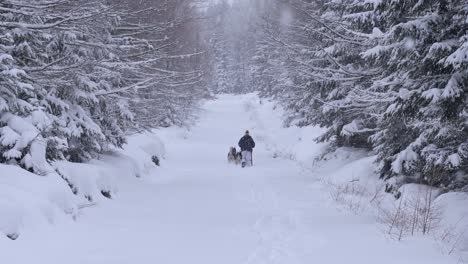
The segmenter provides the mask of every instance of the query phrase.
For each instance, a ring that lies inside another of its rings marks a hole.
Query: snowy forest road
[[[135,181],[121,182],[119,195],[113,200],[94,207],[85,209],[74,224],[59,224],[35,234],[26,234],[7,249],[0,249],[9,261],[4,263],[130,264],[134,263],[183,264],[293,264],[300,263],[341,264],[345,263],[374,264],[418,264],[449,264],[451,259],[441,254],[429,243],[408,241],[400,243],[386,238],[380,231],[372,219],[339,212],[330,202],[329,194],[320,184],[315,182],[293,160],[273,158],[271,146],[281,142],[271,142],[268,132],[282,128],[276,119],[256,111],[260,105],[257,97],[253,95],[236,96],[226,95],[206,103],[197,124],[188,131],[178,128],[170,128],[159,131],[168,151],[159,173],[152,178]],[[255,167],[243,169],[227,163],[226,157],[229,146],[234,146],[247,128],[258,143],[254,153]]]

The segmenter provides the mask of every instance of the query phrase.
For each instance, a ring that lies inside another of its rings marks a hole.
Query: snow
[[[435,88],[434,88],[427,90],[422,93],[422,97],[426,99],[431,99],[431,103],[436,103],[440,100],[440,96],[442,93],[441,89]]]
[[[460,166],[461,162],[461,158],[459,154],[455,153],[450,155],[447,157],[447,163],[449,163],[452,167],[456,167]]]
[[[36,138],[32,143],[30,153],[22,160],[26,167],[42,165],[44,170],[43,177],[33,174],[16,166],[0,164],[0,241],[7,236],[12,236],[19,240],[27,239],[31,234],[45,229],[54,228],[53,224],[60,224],[75,225],[71,222],[79,216],[79,209],[105,202],[105,194],[113,198],[118,195],[119,188],[122,178],[136,180],[137,177],[144,177],[154,173],[156,166],[151,159],[153,155],[164,158],[164,146],[158,137],[150,133],[146,133],[129,137],[128,144],[112,153],[102,156],[100,160],[94,160],[87,164],[74,163],[63,161],[57,161],[50,164],[45,160],[45,143],[41,137]],[[16,122],[13,127],[19,131],[28,131],[33,127],[27,126],[20,126],[21,122]],[[4,252],[0,251],[0,258]],[[6,126],[3,131],[10,128]],[[3,137],[5,143],[7,138]]]
[[[446,65],[453,65],[457,68],[461,67],[468,59],[468,35],[464,35],[460,40],[461,45],[458,49],[449,56],[447,58],[445,62]]]
[[[398,93],[399,98],[401,98],[403,100],[408,100],[411,96],[411,92],[408,90],[404,88],[403,88],[399,90]]]
[[[443,98],[447,98],[451,99],[455,97],[459,97],[462,93],[463,82],[463,74],[459,73],[454,73],[451,77],[448,82],[441,95]]]
[[[56,169],[73,187],[77,195],[86,199],[92,202],[98,200],[104,199],[104,196],[101,195],[101,191],[108,192],[112,194],[117,192],[117,187],[113,185],[113,181],[110,173],[105,172],[111,172],[115,173],[115,171],[109,170],[103,170],[98,166],[91,164],[83,164],[60,161],[53,164]]]
[[[379,28],[375,27],[374,26],[371,36],[371,38],[381,38],[385,35],[384,34]]]
[[[243,263],[247,264],[300,263],[365,263],[438,264],[458,263],[455,254],[442,253],[430,237],[417,236],[397,242],[384,235],[371,213],[354,214],[341,209],[331,195],[331,187],[352,181],[371,188],[380,185],[372,169],[375,157],[364,151],[349,149],[339,149],[327,155],[320,161],[315,160],[328,145],[315,143],[314,138],[323,131],[317,127],[285,128],[282,124],[282,110],[273,103],[260,99],[254,94],[240,96],[222,95],[217,100],[205,102],[197,124],[189,129],[172,127],[131,137],[123,150],[87,164],[54,163],[80,188],[78,196],[71,196],[65,182],[51,176],[38,177],[15,167],[0,165],[0,216],[8,215],[8,221],[2,216],[0,223],[1,230],[18,230],[19,219],[31,219],[21,226],[29,227],[14,241],[0,235],[0,258],[3,263],[65,263],[76,264],[109,263],[115,264],[140,263]],[[254,167],[245,169],[227,163],[226,157],[229,147],[235,145],[246,129],[250,130],[257,146],[253,154]],[[73,221],[59,213],[78,206],[74,198],[83,201],[83,194],[97,195],[101,188],[111,189],[117,193],[110,199],[99,198],[94,205],[80,210]],[[455,215],[466,206],[466,196],[442,196],[448,204],[446,214]],[[161,160],[161,167],[152,166],[150,158],[156,154]],[[363,193],[360,199],[367,200],[368,193]],[[56,199],[58,193],[68,199]],[[16,189],[25,190],[18,196]],[[456,207],[451,207],[452,201],[457,201]],[[350,198],[356,194],[347,193]]]
[[[9,109],[8,105],[5,99],[1,98],[0,99],[0,111],[8,111]]]
[[[351,136],[355,134],[359,133],[363,131],[361,121],[359,120],[353,120],[351,123],[344,125],[341,133],[344,136]]]
[[[0,139],[0,143],[5,146],[10,146],[14,145],[19,139],[20,137],[21,136],[9,127],[5,126],[5,127],[0,128],[0,133],[1,137]]]
[[[65,182],[56,175],[51,175],[47,177],[40,177],[21,169],[16,166],[0,164],[0,236],[0,240],[6,235],[13,235],[15,236],[30,232],[37,231],[43,227],[42,225],[55,222],[59,218],[67,223],[67,219],[66,214],[76,215],[77,209],[77,203],[76,198],[71,192]],[[4,250],[6,245],[2,245],[2,251],[0,251],[0,256],[6,252]]]
[[[378,45],[376,46],[371,48],[361,53],[361,56],[366,59],[379,56],[383,53],[386,52],[392,48],[394,47],[392,45],[388,46],[384,46]]]
[[[436,198],[436,201],[442,209],[441,221],[447,231],[448,242],[443,245],[447,251],[453,251],[464,252],[462,256],[465,262],[468,257],[468,225],[466,224],[468,221],[468,207],[466,206],[468,199],[468,195],[465,193],[445,193]]]
[[[405,173],[405,171],[412,169],[410,168],[415,164],[413,164],[417,159],[417,154],[413,149],[413,145],[410,145],[404,150],[397,154],[396,159],[392,162],[391,166],[393,171],[398,174]]]
[[[41,136],[39,131],[33,124],[36,124],[40,127],[38,118],[42,116],[36,112],[32,113],[32,125],[29,121],[29,118],[24,118],[8,113],[3,114],[1,117],[1,121],[8,124],[0,130],[0,141],[3,146],[12,147],[3,153],[3,157],[7,159],[17,159],[21,157],[24,149],[29,147],[29,152],[25,156],[21,162],[28,168],[33,168],[42,175],[45,175],[51,171],[51,169],[48,165],[45,159],[46,143],[45,139]]]

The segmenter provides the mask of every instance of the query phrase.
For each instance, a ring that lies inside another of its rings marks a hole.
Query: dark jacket
[[[248,151],[252,152],[253,148],[255,147],[255,143],[253,139],[250,135],[244,135],[240,140],[238,144],[242,151]]]

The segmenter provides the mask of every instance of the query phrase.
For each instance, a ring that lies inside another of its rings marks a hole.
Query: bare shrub
[[[414,235],[418,233],[425,235],[437,230],[440,224],[442,213],[441,207],[435,202],[433,191],[428,188],[424,190],[420,189],[414,196],[402,195],[397,203],[390,207],[379,206],[379,221],[387,227],[387,234],[394,236],[399,240],[408,235]]]
[[[380,184],[375,185],[372,192],[370,192],[370,199],[369,201],[371,204],[380,205],[384,197],[385,193],[385,183],[381,182],[378,183]]]
[[[366,199],[370,194],[366,187],[360,184],[358,180],[353,180],[346,183],[339,183],[327,182],[330,191],[330,195],[333,200],[347,209],[356,214],[360,213],[365,209]]]

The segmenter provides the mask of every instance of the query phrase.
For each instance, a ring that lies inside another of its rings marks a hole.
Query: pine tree
[[[464,1],[427,1],[384,1],[377,7],[374,18],[377,24],[381,25],[384,32],[375,47],[365,54],[375,63],[387,62],[383,69],[388,82],[387,86],[393,100],[386,110],[379,124],[379,132],[372,137],[381,162],[381,173],[384,179],[403,174],[403,182],[418,182],[448,189],[462,188],[463,182],[457,175],[466,174],[468,166],[468,134],[466,114],[468,102],[468,91],[467,22],[468,10]]]

